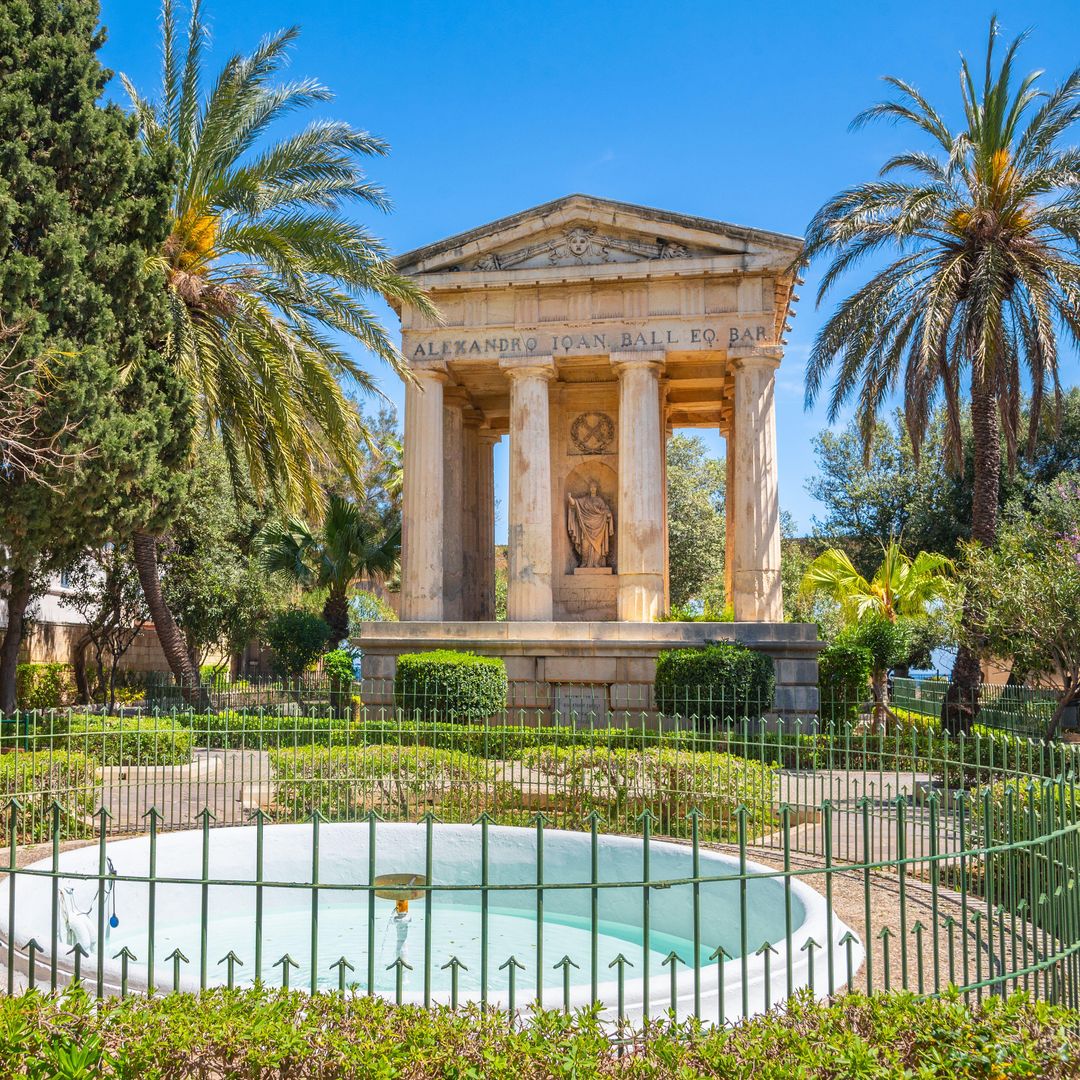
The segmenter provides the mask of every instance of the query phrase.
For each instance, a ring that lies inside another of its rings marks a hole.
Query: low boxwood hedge
[[[63,1077],[67,1080],[187,1080],[194,1077],[288,1078],[292,1080],[405,1080],[603,1080],[689,1080],[694,1077],[784,1080],[827,1078],[950,1080],[1063,1080],[1080,1076],[1080,1044],[1074,1011],[1017,996],[1004,999],[994,995],[969,1006],[951,996],[918,1002],[911,994],[841,996],[829,1005],[798,996],[786,1008],[724,1030],[659,1022],[646,1033],[629,1030],[618,1040],[590,1011],[533,1013],[527,1023],[508,1024],[505,1014],[476,1007],[421,1009],[358,994],[313,996],[297,991],[216,989],[205,993],[96,1000],[81,990],[54,997],[37,992],[0,1000],[0,1074],[10,1077]]]
[[[657,659],[654,688],[658,710],[666,714],[703,720],[730,719],[757,719],[772,708],[775,685],[774,665],[771,657],[737,642],[723,642],[703,647],[662,650]]]
[[[398,657],[394,684],[395,706],[409,718],[466,721],[482,720],[504,711],[507,705],[508,683],[505,665],[501,659],[451,650],[436,650],[431,652],[402,655]]]
[[[385,819],[414,821],[430,809],[446,820],[471,820],[506,794],[497,784],[489,783],[488,764],[467,754],[418,746],[318,747],[273,750],[270,754],[273,773],[273,811],[276,819],[305,820],[316,810],[328,821],[354,821],[374,810]],[[444,802],[455,812],[445,813]]]
[[[182,715],[122,717],[60,712],[44,714],[32,721],[11,722],[0,725],[0,748],[6,751],[15,750],[30,754],[42,754],[57,751],[83,754],[99,766],[153,766],[182,765],[190,762],[194,743],[192,733],[182,721]]]
[[[216,714],[192,713],[179,715],[180,721],[190,729],[197,747],[207,749],[230,749],[265,750],[291,746],[321,745],[325,746],[363,741],[352,734],[354,726],[348,717],[312,716],[281,716],[269,711],[251,712],[224,711]]]

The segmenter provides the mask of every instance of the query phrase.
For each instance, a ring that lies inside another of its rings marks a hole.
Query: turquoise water
[[[481,909],[479,905],[434,902],[432,918],[432,992],[450,992],[450,971],[441,968],[455,955],[465,967],[459,969],[459,991],[464,997],[481,989]],[[318,985],[329,989],[338,986],[338,975],[329,966],[343,955],[355,969],[347,978],[367,989],[368,939],[367,902],[324,901],[319,908]],[[512,954],[525,968],[516,972],[518,992],[536,993],[536,920],[534,911],[490,906],[488,920],[488,987],[493,993],[506,988],[508,971],[498,969]],[[386,968],[395,961],[400,931],[405,930],[402,955],[414,970],[405,972],[404,991],[423,991],[425,921],[423,901],[413,902],[407,928],[394,922],[389,902],[376,902],[375,990],[394,992],[395,972]],[[554,1004],[562,985],[563,972],[551,967],[566,954],[579,966],[571,969],[571,985],[590,985],[592,940],[590,917],[553,912],[549,907],[544,911],[544,984]],[[282,969],[271,967],[286,952],[301,965],[291,971],[291,985],[307,987],[311,968],[310,904],[301,904],[292,910],[267,912],[263,927],[263,980],[279,983]],[[238,985],[255,982],[253,913],[216,913],[211,905],[207,952],[209,980],[223,984],[227,970],[216,962],[232,949],[245,964],[235,970]],[[642,977],[643,957],[643,927],[600,919],[597,926],[597,979],[602,982],[616,977],[607,967],[620,953],[633,965],[626,970],[627,981]],[[184,971],[197,976],[200,956],[200,927],[197,909],[191,922],[159,925],[154,943],[159,959],[180,948],[191,961]],[[693,942],[688,938],[653,931],[648,942],[652,976],[667,971],[660,963],[673,950],[685,964],[693,963]],[[123,925],[111,933],[108,948],[110,956],[126,945],[141,960],[146,956],[146,933],[125,935]],[[716,943],[703,941],[699,959],[704,967]],[[167,965],[160,962],[155,977],[160,984],[171,976]]]

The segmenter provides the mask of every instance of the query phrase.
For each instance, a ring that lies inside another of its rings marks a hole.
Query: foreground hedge
[[[66,1080],[188,1080],[193,1077],[322,1080],[368,1079],[526,1080],[626,1078],[685,1080],[701,1076],[785,1080],[800,1078],[919,1078],[923,1080],[1010,1080],[1017,1078],[1062,1079],[1080,1077],[1080,1041],[1075,1034],[1076,1014],[1017,996],[1005,1001],[992,997],[971,1009],[954,1000],[917,1002],[910,996],[846,996],[827,1006],[796,998],[785,1013],[774,1013],[726,1031],[704,1031],[691,1025],[662,1026],[618,1040],[589,1014],[569,1016],[549,1011],[511,1029],[503,1015],[471,1008],[456,1012],[393,1006],[379,999],[267,991],[212,991],[199,995],[107,1000],[98,1005],[78,991],[56,1000],[36,993],[0,1001],[0,1075],[7,1077],[62,1077]]]
[[[413,821],[429,810],[435,810],[445,820],[469,820],[507,796],[504,787],[489,781],[487,764],[467,754],[424,747],[370,746],[350,747],[311,747],[270,751],[273,769],[275,810],[293,820],[306,819],[316,808],[327,821],[353,821],[374,810],[387,819]]]
[[[692,717],[700,721],[722,720],[727,718],[758,719],[772,708],[775,685],[774,665],[771,657],[737,642],[722,642],[708,646],[662,650],[657,657],[654,691],[658,710],[670,716]]]
[[[42,755],[59,751],[83,754],[99,766],[152,766],[183,765],[190,762],[194,743],[192,733],[184,723],[182,716],[153,716],[121,717],[74,713],[49,712],[27,721],[5,724],[0,729],[0,750]]]
[[[501,659],[450,650],[436,650],[431,652],[400,655],[397,660],[394,688],[395,706],[414,719],[482,720],[505,710],[507,705],[508,681],[505,665]]]

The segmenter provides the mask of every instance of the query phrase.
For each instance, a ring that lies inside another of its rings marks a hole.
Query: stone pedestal
[[[654,709],[653,686],[657,654],[664,649],[702,645],[721,640],[737,640],[774,658],[776,678],[775,712],[786,719],[814,715],[818,709],[817,656],[821,648],[813,624],[753,623],[484,622],[404,623],[366,623],[355,643],[363,650],[364,703],[372,707],[393,705],[392,683],[398,654],[442,648],[462,649],[503,658],[512,684],[511,706],[554,708],[560,686],[591,687],[590,698],[604,702],[605,709],[642,714]]]

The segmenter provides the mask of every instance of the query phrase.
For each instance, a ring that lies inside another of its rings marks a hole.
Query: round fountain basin
[[[160,989],[173,983],[168,955],[178,948],[189,960],[180,974],[183,989],[226,982],[229,952],[243,961],[233,971],[237,986],[255,982],[258,923],[264,983],[281,981],[280,957],[289,954],[291,986],[311,987],[314,921],[316,988],[337,989],[340,970],[331,966],[343,956],[352,967],[346,981],[365,992],[373,970],[375,993],[394,997],[400,956],[403,1002],[424,1001],[449,1002],[456,967],[458,1001],[479,1000],[485,980],[490,1004],[509,1005],[509,957],[516,959],[516,1004],[525,1005],[537,996],[538,945],[542,951],[543,1001],[549,1008],[563,1005],[563,957],[569,957],[571,1007],[598,1000],[613,1008],[618,998],[617,970],[622,956],[624,1013],[637,1020],[645,1013],[647,971],[649,1012],[660,1016],[671,1007],[670,953],[678,956],[676,1012],[687,1017],[694,1009],[694,892],[690,846],[656,840],[648,845],[650,889],[643,888],[645,846],[640,838],[600,835],[596,847],[596,889],[592,884],[593,838],[588,834],[549,829],[543,834],[543,891],[538,892],[536,829],[492,826],[488,827],[486,903],[483,890],[482,828],[474,825],[433,825],[430,857],[425,824],[377,824],[373,874],[427,875],[432,889],[410,903],[407,919],[395,914],[395,902],[369,895],[369,825],[365,823],[321,824],[315,861],[311,825],[276,825],[263,828],[261,887],[256,887],[257,833],[255,826],[210,830],[208,842],[209,880],[223,882],[202,887],[203,835],[199,830],[165,834],[157,839],[157,882],[153,891],[154,980]],[[810,954],[814,952],[813,984],[819,993],[828,993],[827,941],[832,938],[837,983],[846,980],[846,950],[839,943],[849,928],[828,912],[824,898],[799,880],[773,877],[767,868],[751,862],[743,884],[736,858],[702,849],[698,893],[701,1014],[708,1021],[716,1019],[722,978],[726,1018],[742,1016],[743,976],[750,1015],[786,996],[789,948],[794,987],[810,983]],[[120,976],[117,955],[125,947],[137,958],[128,965],[131,986],[145,986],[151,931],[149,882],[129,879],[149,876],[149,838],[109,841],[107,850],[119,877],[107,906],[104,970],[112,982]],[[60,875],[59,886],[72,910],[89,914],[70,920],[61,910],[57,963],[70,970],[72,941],[93,933],[83,971],[95,972],[99,849],[93,846],[60,854]],[[18,874],[14,942],[51,942],[52,878]],[[756,950],[770,942],[770,986],[766,995],[764,958]],[[730,959],[720,965],[711,957],[720,946]],[[856,968],[864,957],[858,942],[851,949]],[[7,904],[0,911],[0,925],[7,934]],[[49,871],[50,859],[27,869]],[[809,937],[823,948],[803,951]],[[107,926],[115,904],[118,926]],[[316,861],[318,889],[311,885]]]

